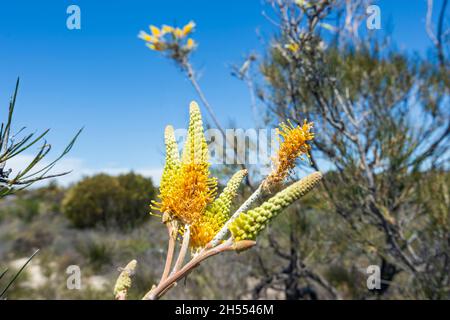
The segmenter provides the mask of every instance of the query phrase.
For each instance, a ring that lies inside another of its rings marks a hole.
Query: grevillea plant
[[[280,147],[273,161],[273,170],[260,184],[250,197],[232,214],[231,207],[241,182],[247,174],[247,170],[241,170],[233,175],[222,192],[217,197],[217,179],[211,176],[208,149],[204,133],[200,110],[196,102],[191,102],[190,107],[190,121],[186,140],[181,156],[180,154],[172,126],[167,126],[165,131],[166,161],[160,185],[159,199],[150,206],[161,213],[162,222],[167,228],[169,238],[168,249],[165,265],[160,281],[149,290],[142,299],[152,300],[160,298],[179,281],[206,259],[226,251],[242,251],[250,248],[256,244],[256,238],[277,215],[316,186],[322,178],[321,172],[315,172],[292,184],[272,196],[272,190],[281,188],[284,180],[294,168],[296,159],[308,154],[310,147],[309,142],[315,137],[311,131],[313,125],[305,120],[303,125],[295,126],[290,123],[281,125],[278,131],[280,139]],[[114,291],[116,299],[124,300],[132,283],[131,278],[137,263],[134,259],[122,271],[116,283]],[[257,201],[265,197],[270,198],[259,206],[254,206]],[[179,255],[174,260],[175,252]]]

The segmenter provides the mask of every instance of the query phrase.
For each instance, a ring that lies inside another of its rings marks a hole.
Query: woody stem
[[[179,270],[174,272],[161,282],[144,296],[142,300],[155,300],[160,298],[164,294],[173,286],[177,283],[176,282],[184,277],[200,264],[201,262],[210,257],[225,251],[234,250],[231,239],[216,247],[209,249],[204,249],[197,255]]]

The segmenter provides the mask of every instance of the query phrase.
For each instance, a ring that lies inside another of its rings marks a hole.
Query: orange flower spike
[[[289,120],[286,125],[283,122],[277,130],[280,140],[280,146],[276,156],[273,160],[274,165],[274,169],[265,181],[265,187],[282,182],[289,174],[295,166],[296,159],[304,154],[308,155],[310,148],[309,142],[314,138],[314,134],[311,131],[314,123],[308,123],[305,119],[302,126],[294,126]]]

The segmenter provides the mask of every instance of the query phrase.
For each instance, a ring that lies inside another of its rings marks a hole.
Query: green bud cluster
[[[258,234],[267,226],[271,219],[275,217],[283,210],[315,187],[322,178],[322,174],[319,172],[315,172],[296,182],[274,196],[260,206],[251,210],[242,213],[229,225],[229,229],[232,234],[235,241],[246,240],[255,240]]]
[[[217,225],[221,226],[229,219],[231,207],[232,202],[236,195],[241,182],[247,174],[247,170],[240,170],[233,175],[222,192],[219,196],[209,207],[205,212],[205,216],[211,217],[217,224]]]
[[[187,137],[185,145],[183,150],[182,159],[183,163],[189,163],[193,162],[198,163],[207,163],[208,159],[208,148],[205,137],[203,129],[203,124],[200,109],[196,102],[192,101],[190,105],[190,119]]]
[[[116,282],[114,289],[114,295],[116,296],[123,293],[125,296],[131,286],[132,282],[131,278],[135,271],[136,265],[137,265],[137,261],[132,259],[122,271],[119,276]]]

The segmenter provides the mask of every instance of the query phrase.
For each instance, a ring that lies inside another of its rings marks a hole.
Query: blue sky
[[[166,124],[170,123],[179,128],[187,126],[189,101],[198,98],[190,85],[173,63],[148,50],[137,36],[139,30],[146,29],[149,24],[171,24],[182,25],[193,19],[197,25],[194,37],[200,45],[193,57],[194,64],[201,72],[200,83],[224,126],[233,121],[239,127],[247,128],[253,126],[247,88],[242,83],[230,76],[229,64],[242,62],[242,58],[251,51],[259,51],[262,47],[255,30],[259,27],[267,41],[272,32],[270,23],[261,15],[263,9],[270,13],[271,9],[260,0],[230,0],[226,1],[186,0],[161,1],[125,0],[106,1],[94,0],[74,0],[20,1],[0,1],[0,104],[2,121],[5,117],[8,102],[17,76],[22,77],[15,118],[17,128],[26,125],[31,131],[52,128],[48,138],[53,145],[55,153],[61,150],[80,127],[85,128],[76,145],[60,168],[75,170],[65,181],[77,179],[80,175],[103,171],[117,173],[133,169],[155,177],[163,164],[163,131]],[[393,36],[399,48],[423,53],[430,44],[425,32],[424,25],[426,0],[382,0],[374,2],[381,8],[383,30],[389,24],[393,24]],[[66,7],[76,3],[81,9],[81,30],[67,30],[66,25]]]

